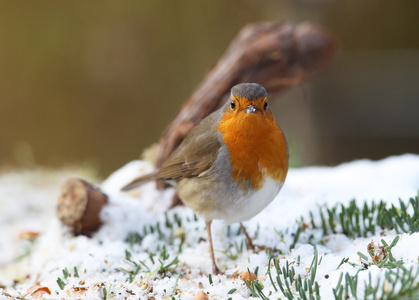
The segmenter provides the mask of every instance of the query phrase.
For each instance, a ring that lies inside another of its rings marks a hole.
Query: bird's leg
[[[247,242],[248,248],[252,250],[253,251],[255,251],[254,244],[253,246],[252,240],[248,234],[245,228],[241,222],[240,221],[240,226],[247,240]]]
[[[214,252],[212,240],[211,227],[212,220],[208,220],[210,221],[206,221],[206,224],[208,235],[210,247],[212,262],[213,274],[216,275],[221,274],[221,272],[218,268],[215,261],[215,257]]]

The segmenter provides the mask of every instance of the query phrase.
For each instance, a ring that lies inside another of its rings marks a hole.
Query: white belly
[[[202,177],[199,181],[197,178],[179,180],[178,186],[181,187],[178,189],[179,195],[183,202],[192,209],[200,216],[207,220],[211,220],[215,219],[222,220],[228,224],[246,221],[260,213],[265,207],[269,205],[279,192],[283,184],[267,178],[262,188],[256,191],[247,191],[240,188],[240,185],[235,184],[231,185],[226,182],[221,181],[226,184],[220,184],[220,181],[213,182],[214,180],[205,181]]]
[[[231,224],[248,220],[253,217],[260,213],[265,207],[269,205],[279,192],[283,184],[279,184],[275,181],[269,178],[267,178],[263,186],[260,190],[249,192],[241,191],[232,199],[225,199],[225,201],[229,201],[231,205],[225,206],[225,213],[220,216],[216,216],[215,219],[220,219],[224,220],[227,224]]]

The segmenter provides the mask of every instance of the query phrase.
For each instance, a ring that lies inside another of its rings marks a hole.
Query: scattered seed
[[[209,299],[208,295],[204,292],[203,291],[199,291],[199,292],[195,294],[194,299],[195,300],[207,300]]]
[[[246,280],[250,282],[257,279],[257,276],[252,272],[251,271],[249,276],[249,272],[245,271],[247,272],[243,272],[241,275],[241,278],[244,280]],[[250,278],[250,274],[251,276],[253,278]]]

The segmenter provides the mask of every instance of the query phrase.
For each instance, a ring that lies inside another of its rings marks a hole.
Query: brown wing
[[[184,178],[194,177],[198,176],[209,169],[217,158],[218,152],[221,146],[219,139],[220,132],[215,127],[217,123],[217,117],[220,112],[216,111],[201,121],[201,123],[194,127],[184,140],[161,167],[161,169],[149,174],[137,178],[122,188],[122,191],[128,191],[146,182],[157,179],[170,180],[178,180]]]
[[[162,166],[157,174],[157,178],[167,180],[178,180],[182,178],[186,178],[198,176],[209,169],[216,159],[221,145],[218,137],[220,133],[216,129],[217,111],[206,118],[189,133],[185,139]]]
[[[128,191],[133,189],[143,184],[152,180],[155,180],[157,175],[157,171],[154,172],[149,174],[147,174],[142,176],[135,179],[123,187],[122,186],[121,191]]]

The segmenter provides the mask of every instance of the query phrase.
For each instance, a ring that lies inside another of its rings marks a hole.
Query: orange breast
[[[262,188],[266,175],[280,183],[284,182],[288,169],[288,157],[286,140],[281,130],[276,123],[271,113],[267,112],[248,113],[244,112],[235,113],[231,112],[226,112],[216,127],[223,135],[223,140],[227,146],[230,154],[229,158],[232,166],[232,177],[237,183],[241,183],[244,189],[246,180],[248,179],[252,188],[257,190]]]

